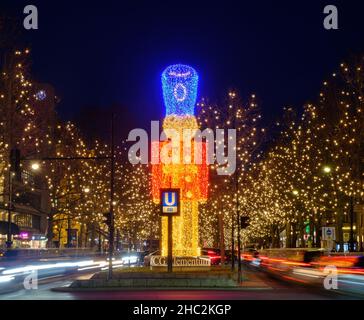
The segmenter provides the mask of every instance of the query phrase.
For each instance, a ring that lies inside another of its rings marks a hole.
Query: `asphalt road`
[[[230,290],[189,290],[141,289],[135,290],[135,289],[112,291],[82,292],[56,292],[51,289],[70,285],[73,280],[79,277],[89,277],[93,274],[75,275],[71,275],[39,281],[37,290],[28,290],[22,289],[15,292],[0,295],[0,300],[263,300],[267,299],[272,300],[340,300],[355,299],[355,297],[340,294],[330,291],[293,284],[287,283],[270,277],[264,273],[258,272],[254,272],[254,277],[259,285]]]

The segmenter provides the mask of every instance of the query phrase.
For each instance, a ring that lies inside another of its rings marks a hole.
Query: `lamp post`
[[[8,186],[9,184],[8,193],[9,191],[8,200],[8,223],[7,238],[6,245],[7,249],[11,249],[12,245],[12,212],[13,208],[12,195],[13,192],[12,187],[13,181],[12,183],[14,173],[10,171],[9,172],[9,181]]]
[[[301,228],[302,226],[300,225],[301,219],[300,217],[297,221],[293,221],[293,226],[292,230],[293,234],[293,237],[291,237],[292,245],[292,247],[296,248],[297,246],[297,239],[301,240],[300,241],[300,243],[302,243],[301,232]],[[296,189],[294,189],[291,191],[294,198],[294,209],[298,211],[299,210],[298,201],[299,191]],[[299,234],[297,237],[297,226],[298,225]]]
[[[335,244],[337,240],[336,239],[339,241],[341,249],[338,250],[344,249],[343,248],[343,236],[342,225],[342,221],[340,217],[339,216],[335,221],[337,228],[335,228],[337,231],[335,239],[331,240],[327,240],[329,244],[328,245],[329,248],[332,249],[331,248],[335,249],[336,244]],[[324,165],[322,168],[323,173],[328,176],[332,178],[333,178],[332,173],[332,167],[329,165]],[[327,213],[326,219],[329,219],[330,217],[329,215],[330,211],[327,207],[326,210],[326,215]],[[332,243],[332,247],[331,245]]]

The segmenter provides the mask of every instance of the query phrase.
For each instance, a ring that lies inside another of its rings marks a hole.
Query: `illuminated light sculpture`
[[[197,97],[198,77],[197,72],[189,66],[177,64],[177,65],[168,66],[162,74],[162,81],[163,95],[166,108],[166,116],[173,115],[194,115],[194,109]]]
[[[164,100],[166,108],[166,116],[162,125],[168,139],[172,139],[171,133],[168,133],[168,129],[175,129],[179,134],[179,162],[152,164],[152,191],[154,203],[160,203],[160,188],[180,188],[180,216],[173,217],[173,256],[188,256],[195,257],[200,255],[198,220],[198,204],[207,200],[208,180],[208,168],[206,158],[206,142],[196,142],[197,148],[194,147],[194,140],[189,146],[184,145],[182,133],[184,129],[190,129],[192,133],[199,128],[194,113],[197,94],[198,76],[194,69],[185,65],[173,65],[166,68],[162,75],[162,85]],[[166,257],[168,246],[168,232],[167,217],[162,217],[161,248],[161,255]],[[152,144],[152,149],[157,151],[159,157],[163,158],[162,151],[169,141],[159,142],[155,140]],[[195,158],[203,160],[196,164]],[[169,156],[174,153],[169,149]]]
[[[46,91],[44,90],[40,90],[35,94],[36,100],[41,101],[45,100],[47,96]]]

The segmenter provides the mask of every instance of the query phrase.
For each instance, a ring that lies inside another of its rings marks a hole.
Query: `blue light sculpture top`
[[[194,115],[194,109],[197,97],[198,75],[196,71],[191,67],[186,65],[176,64],[177,65],[172,65],[166,68],[162,74],[162,83],[163,95],[166,108],[166,116],[171,115]]]

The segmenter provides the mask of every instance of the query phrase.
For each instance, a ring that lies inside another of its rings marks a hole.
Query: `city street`
[[[296,285],[274,279],[261,272],[254,272],[248,271],[253,278],[254,282],[247,287],[243,283],[241,288],[231,289],[206,290],[192,289],[175,290],[163,289],[152,289],[102,290],[91,292],[56,292],[51,289],[69,286],[73,280],[81,278],[87,278],[92,276],[92,274],[77,275],[44,280],[39,281],[38,290],[20,290],[11,293],[0,295],[0,300],[78,300],[82,299],[91,300],[93,299],[98,300],[336,300],[359,299],[359,297],[345,295],[326,290]]]
[[[337,307],[339,301],[364,300],[364,41],[364,1],[340,0],[335,5],[322,0],[300,2],[276,0],[219,2],[201,1],[166,2],[106,0],[102,2],[59,0],[50,1],[0,0],[0,299],[3,304],[17,304],[14,308],[0,308],[1,315],[31,301],[86,301],[83,311],[135,316],[168,315],[162,304],[185,306],[182,301],[194,300],[182,315],[244,315],[248,308],[256,319],[266,310],[271,318],[301,314],[308,318],[316,316],[307,305],[309,300],[320,301],[320,308],[329,301]],[[304,306],[291,313],[284,308],[275,307],[280,301],[299,300]],[[41,308],[18,308],[21,312],[35,310],[36,317],[53,316],[61,309],[74,317],[70,310],[61,307],[48,314]],[[114,300],[120,309],[96,307],[96,300]],[[221,304],[232,308],[219,313],[215,308]],[[260,303],[275,304],[269,308],[251,307]]]

